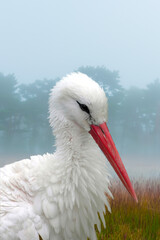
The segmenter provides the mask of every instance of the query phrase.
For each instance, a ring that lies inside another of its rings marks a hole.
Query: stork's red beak
[[[138,201],[138,200],[135,192],[133,188],[130,180],[127,173],[119,154],[114,143],[107,126],[105,122],[98,126],[96,125],[91,125],[91,129],[89,132],[92,136],[104,154],[107,158],[117,174],[128,191],[135,200],[137,203]]]

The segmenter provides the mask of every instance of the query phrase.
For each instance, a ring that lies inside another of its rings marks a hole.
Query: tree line
[[[160,81],[157,79],[148,85],[144,89],[135,87],[128,89],[123,88],[121,84],[118,71],[111,71],[103,67],[89,67],[81,67],[76,70],[85,73],[100,84],[104,89],[108,97],[109,105],[109,117],[108,124],[114,140],[121,154],[141,154],[146,156],[149,155],[151,156],[160,154]],[[22,154],[25,156],[35,154],[40,154],[54,151],[54,139],[48,120],[48,104],[49,92],[59,79],[60,78],[38,80],[29,84],[18,84],[18,83],[14,75],[5,75],[0,72],[0,156],[15,155]]]

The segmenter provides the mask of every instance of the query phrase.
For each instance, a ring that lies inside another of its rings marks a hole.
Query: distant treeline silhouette
[[[118,72],[109,70],[104,67],[80,67],[77,71],[85,73],[99,83],[104,89],[108,97],[109,107],[109,115],[108,124],[111,132],[121,154],[141,154],[144,156],[150,155],[158,156],[160,153],[160,81],[157,79],[143,89],[132,87],[129,89],[125,89],[121,86]],[[54,151],[54,140],[48,120],[48,104],[49,92],[59,79],[50,79],[36,80],[35,82],[28,84],[18,84],[14,75],[4,75],[0,72],[0,155],[5,156],[23,154],[25,156],[33,154],[40,154]]]

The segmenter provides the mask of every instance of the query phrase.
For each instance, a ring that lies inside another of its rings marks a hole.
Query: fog
[[[83,1],[39,0],[28,0],[0,1],[0,29],[1,33],[0,42],[0,166],[36,154],[41,154],[54,151],[54,141],[48,121],[48,94],[53,85],[63,76],[73,71],[81,71],[87,74],[104,87],[109,100],[109,120],[108,124],[114,140],[125,164],[131,176],[156,176],[160,174],[160,48],[160,1],[154,0],[129,1],[125,0],[114,1],[103,0],[99,1],[93,0]]]
[[[160,0],[144,0],[138,1],[118,0],[99,0],[83,0],[79,1],[71,0],[66,1],[58,0],[48,0],[44,1],[40,0],[16,0],[12,1],[6,0],[0,2],[0,7],[1,11],[0,18],[0,29],[1,33],[0,42],[0,65],[1,71],[5,74],[14,73],[19,82],[32,82],[37,79],[61,77],[83,65],[99,66],[103,65],[111,70],[118,70],[120,74],[121,82],[124,87],[135,85],[140,87],[144,87],[155,79],[160,77],[160,16],[159,12],[160,8]]]

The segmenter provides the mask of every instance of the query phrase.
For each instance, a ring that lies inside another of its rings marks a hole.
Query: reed
[[[133,182],[134,188],[138,198],[139,203],[135,203],[119,181],[115,181],[111,187],[112,192],[115,199],[110,199],[112,211],[111,215],[106,209],[105,220],[107,226],[105,229],[101,221],[102,229],[100,233],[95,225],[95,227],[97,232],[98,240],[160,240],[160,178],[155,180],[147,180],[139,179],[138,181],[134,180]]]

